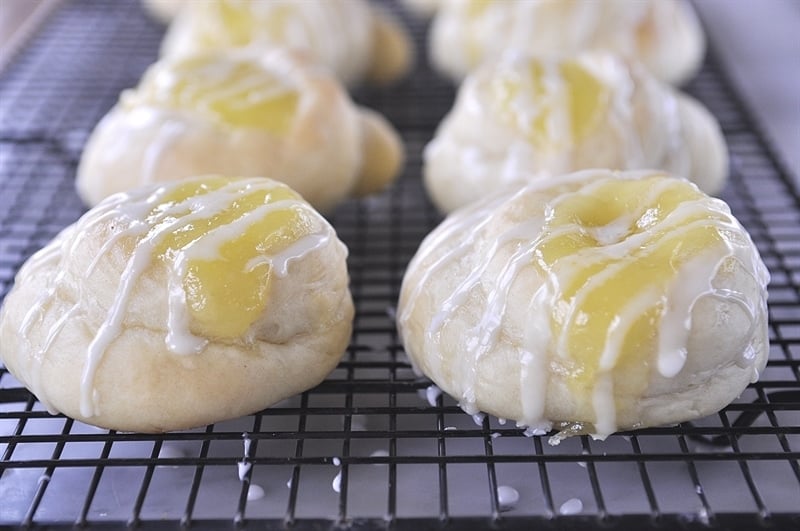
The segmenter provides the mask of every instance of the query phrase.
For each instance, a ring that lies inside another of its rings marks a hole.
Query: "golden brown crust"
[[[366,75],[368,82],[380,85],[388,85],[404,77],[413,67],[413,56],[414,50],[410,39],[404,28],[388,14],[376,9],[374,17],[373,30],[373,51],[371,59]]]
[[[402,141],[399,136],[383,116],[363,107],[360,112],[360,122],[362,130],[362,149],[363,157],[357,182],[352,192],[354,196],[361,197],[381,192],[391,184],[397,177],[404,165],[404,153]]]

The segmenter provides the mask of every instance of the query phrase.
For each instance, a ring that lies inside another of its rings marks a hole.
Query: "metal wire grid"
[[[770,292],[771,360],[760,381],[724,411],[695,423],[614,435],[603,443],[577,436],[553,448],[491,418],[470,419],[448,398],[426,393],[429,383],[414,376],[404,358],[392,318],[403,270],[421,240],[440,220],[426,199],[419,180],[421,149],[452,102],[453,89],[432,74],[422,58],[415,77],[388,91],[367,90],[358,94],[359,100],[384,112],[400,128],[409,151],[408,171],[389,194],[344,205],[331,219],[350,250],[349,268],[357,311],[353,339],[343,362],[321,386],[255,415],[191,431],[158,435],[126,434],[98,430],[61,416],[52,416],[1,367],[0,376],[0,524],[58,527],[136,525],[209,528],[257,525],[268,528],[436,528],[465,529],[489,525],[505,529],[552,528],[717,527],[800,526],[800,397],[800,197],[716,62],[711,60],[689,88],[720,119],[733,157],[732,181],[723,195],[753,237],[773,276]],[[161,30],[142,15],[136,2],[72,2],[60,9],[0,79],[0,296],[7,291],[21,262],[83,211],[73,191],[74,172],[84,142],[93,125],[154,58]],[[500,506],[499,485],[513,486],[522,498],[512,508]],[[425,25],[403,15],[421,44]]]

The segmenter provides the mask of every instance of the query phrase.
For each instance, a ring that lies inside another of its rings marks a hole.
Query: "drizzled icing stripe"
[[[407,271],[413,271],[419,269],[424,262],[443,245],[445,241],[450,241],[458,235],[463,230],[461,226],[462,222],[474,227],[473,231],[462,240],[460,244],[436,259],[424,269],[421,277],[405,301],[405,306],[398,315],[397,323],[401,336],[414,309],[416,302],[430,279],[448,265],[452,261],[466,255],[471,250],[482,230],[492,219],[488,214],[504,200],[505,195],[490,202],[487,206],[469,207],[462,211],[462,217],[458,219],[454,217],[448,218],[433,232],[426,237],[418,251],[409,264]],[[428,328],[429,336],[432,330]]]
[[[19,273],[17,281],[21,282],[41,271],[47,272],[44,290],[23,318],[19,332],[30,345],[32,325],[40,322],[66,280],[67,262],[77,253],[85,237],[94,227],[112,223],[118,226],[87,266],[84,276],[89,278],[99,262],[124,238],[135,239],[136,243],[122,273],[114,300],[87,351],[80,387],[80,411],[83,416],[90,417],[99,412],[93,384],[97,369],[107,349],[121,333],[133,289],[142,273],[151,265],[160,242],[170,234],[199,220],[209,219],[225,210],[243,193],[283,188],[264,178],[234,180],[215,190],[177,201],[164,208],[153,210],[172,189],[189,181],[112,196],[85,215],[29,260]],[[247,210],[228,224],[219,225],[177,250],[168,275],[168,331],[165,342],[169,350],[177,354],[188,354],[201,351],[207,342],[189,332],[190,320],[185,308],[186,300],[182,282],[185,265],[191,258],[215,258],[219,248],[271,212],[289,209],[300,209],[315,221],[315,229],[274,254],[259,256],[249,262],[245,268],[251,269],[261,264],[269,264],[279,278],[288,275],[290,263],[333,242],[342,245],[333,235],[332,228],[318,213],[299,200],[281,199]],[[78,300],[48,330],[45,340],[37,350],[31,372],[31,386],[45,406],[50,404],[40,382],[41,362],[68,321],[85,315],[82,290],[79,285]]]
[[[681,181],[664,178],[658,180],[639,204],[637,215],[611,221],[604,227],[583,227],[571,222],[543,234],[547,216],[561,203],[578,194],[590,196],[614,175],[631,180],[655,175],[645,172],[614,173],[593,171],[575,173],[556,184],[572,187],[542,207],[543,215],[506,230],[487,241],[486,229],[496,217],[499,200],[453,215],[428,237],[408,269],[415,283],[401,310],[399,324],[405,325],[414,309],[416,300],[436,274],[445,274],[454,262],[473,252],[479,257],[430,320],[426,341],[437,341],[440,333],[468,301],[470,291],[480,286],[494,286],[486,292],[483,311],[470,328],[469,336],[462,345],[466,352],[425,358],[448,358],[454,365],[451,372],[460,379],[461,405],[469,413],[477,412],[475,393],[480,359],[496,345],[507,314],[507,302],[516,279],[525,267],[535,266],[542,280],[527,309],[525,330],[519,344],[522,423],[537,430],[549,428],[550,419],[545,418],[549,358],[555,355],[570,358],[569,340],[576,313],[591,292],[613,279],[618,272],[655,252],[664,238],[675,239],[700,227],[711,227],[721,239],[719,243],[682,262],[670,276],[665,288],[646,287],[631,299],[623,302],[604,336],[598,371],[589,396],[594,409],[596,436],[603,437],[617,430],[612,374],[627,334],[635,320],[661,300],[661,289],[666,289],[667,306],[660,314],[656,360],[658,373],[671,379],[684,367],[693,306],[703,296],[719,297],[739,305],[748,316],[753,327],[760,309],[739,291],[715,288],[711,281],[727,261],[736,259],[761,287],[768,283],[768,274],[750,240],[723,202],[700,195],[696,200],[684,200],[659,219],[650,219],[646,230],[632,235],[628,229],[636,220],[649,215],[646,207],[657,201],[661,194],[676,186],[689,186]],[[564,233],[591,232],[602,245],[557,258],[550,265],[534,258],[539,247]],[[604,267],[576,289],[556,337],[550,318],[560,298],[560,286],[566,286],[592,264]],[[496,280],[485,278],[490,265],[508,245],[514,245],[507,263],[503,264]],[[508,207],[537,191],[554,187],[540,182],[533,183],[507,200]],[[457,242],[445,244],[466,228],[470,231]],[[741,364],[752,366],[752,357],[742,356]],[[429,256],[440,253],[432,264],[424,268]],[[440,367],[432,367],[434,374],[441,374]],[[485,249],[478,249],[482,241],[488,242]]]
[[[139,100],[172,101],[191,108],[204,109],[219,101],[227,101],[236,106],[243,108],[293,92],[297,89],[289,80],[280,78],[271,64],[267,64],[250,57],[245,53],[231,55],[226,61],[209,58],[184,60],[173,63],[159,63],[148,72],[138,92],[129,91],[124,94],[125,101],[131,103]],[[245,94],[246,98],[236,101],[231,98]]]

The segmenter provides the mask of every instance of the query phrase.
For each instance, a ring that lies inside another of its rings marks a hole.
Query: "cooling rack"
[[[343,205],[331,218],[350,251],[349,265],[357,311],[352,341],[341,364],[322,385],[255,415],[194,430],[160,435],[129,434],[96,429],[48,412],[0,366],[0,525],[48,528],[89,527],[320,529],[551,529],[800,528],[800,197],[780,162],[712,54],[688,90],[704,102],[720,120],[732,154],[732,180],[723,195],[752,236],[770,270],[770,361],[760,380],[722,412],[691,424],[616,434],[601,442],[575,436],[555,448],[493,418],[471,418],[411,372],[398,339],[392,317],[404,268],[423,237],[441,220],[423,194],[419,176],[421,150],[452,103],[453,89],[430,71],[421,56],[415,76],[390,90],[361,90],[356,99],[385,113],[403,134],[409,154],[407,171],[388,194]],[[74,174],[83,144],[97,120],[113,105],[120,90],[132,86],[155,57],[162,29],[143,15],[137,2],[66,1],[0,77],[0,298],[6,293],[20,264],[84,211],[73,190]],[[423,42],[425,26],[392,6],[411,29],[419,46]]]

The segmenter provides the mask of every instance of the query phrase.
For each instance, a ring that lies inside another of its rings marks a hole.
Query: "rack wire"
[[[102,528],[146,525],[153,528],[374,529],[524,529],[737,528],[800,528],[800,196],[787,173],[713,54],[687,90],[705,103],[720,120],[733,157],[731,181],[722,196],[750,232],[770,271],[770,361],[760,380],[720,413],[692,423],[612,435],[604,442],[576,436],[553,448],[539,437],[528,438],[495,418],[471,418],[412,373],[397,336],[392,317],[404,268],[423,237],[441,220],[424,195],[420,182],[421,150],[452,103],[453,87],[433,75],[421,54],[414,77],[389,90],[361,90],[355,98],[387,115],[403,134],[409,153],[407,171],[388,194],[343,205],[331,219],[350,251],[349,266],[357,311],[351,344],[342,363],[321,386],[251,416],[190,431],[151,435],[100,430],[48,412],[0,365],[0,525],[60,528],[79,526]],[[0,77],[0,298],[8,291],[22,262],[84,211],[73,189],[76,165],[89,132],[125,87],[133,86],[155,56],[163,29],[144,16],[137,2],[66,1]],[[411,28],[420,49],[424,49],[425,24],[392,7]],[[509,505],[497,491],[502,485],[515,488],[520,501]]]

